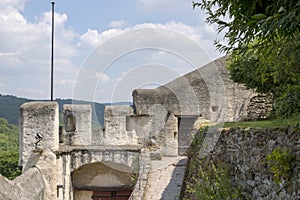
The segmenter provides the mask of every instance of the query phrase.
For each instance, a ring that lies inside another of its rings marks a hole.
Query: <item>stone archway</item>
[[[104,163],[98,162],[84,165],[79,168],[72,173],[72,179],[74,191],[74,200],[86,200],[91,199],[96,200],[100,199],[111,200],[119,200],[118,196],[121,196],[123,200],[128,199],[135,184],[134,179],[134,174],[130,172],[129,168],[123,165],[112,163]]]

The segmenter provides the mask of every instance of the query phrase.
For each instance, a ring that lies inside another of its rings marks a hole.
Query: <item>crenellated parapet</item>
[[[266,102],[264,96],[257,97],[255,92],[233,82],[230,78],[225,66],[225,56],[155,89],[138,89],[133,91],[133,106],[105,106],[104,113],[104,126],[100,128],[93,123],[92,119],[93,113],[91,105],[75,104],[65,104],[61,113],[57,102],[32,102],[23,104],[20,108],[20,151],[19,164],[25,173],[33,169],[38,170],[45,183],[39,196],[43,196],[42,199],[60,200],[89,199],[93,196],[110,195],[119,195],[118,190],[125,191],[126,195],[133,193],[134,199],[141,199],[146,185],[151,160],[160,160],[165,156],[174,157],[185,154],[193,138],[193,134],[197,131],[194,124],[208,122],[238,121],[251,116],[266,116],[273,102]],[[139,170],[138,178],[136,174]]]
[[[91,105],[83,105],[67,104],[63,106],[63,144],[68,145],[91,145],[92,143],[92,110]]]

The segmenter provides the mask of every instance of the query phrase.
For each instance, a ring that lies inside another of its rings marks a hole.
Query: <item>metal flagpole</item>
[[[51,101],[53,101],[53,76],[54,78],[53,73],[53,66],[54,62],[53,64],[54,54],[54,6],[55,2],[51,2],[52,6],[52,39],[51,54]]]

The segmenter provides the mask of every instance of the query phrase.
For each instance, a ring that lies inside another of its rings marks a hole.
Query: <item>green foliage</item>
[[[3,151],[5,152],[0,152],[0,174],[8,178],[8,179],[13,180],[13,179],[21,174],[21,172],[18,167],[18,159],[19,155],[17,151]]]
[[[0,94],[0,118],[5,118],[8,122],[12,124],[17,125],[19,124],[19,109],[22,104],[28,102],[35,101],[31,99],[29,99],[21,98],[10,95],[4,95]],[[98,129],[102,127],[103,127],[104,121],[104,109],[105,105],[113,105],[108,103],[107,104],[103,104],[85,101],[68,99],[56,99],[56,101],[59,105],[60,115],[60,122],[62,125],[62,115],[63,105],[66,104],[90,104],[92,107],[92,111],[93,113],[92,118],[92,122],[93,128]],[[113,104],[119,105],[123,105],[126,103],[124,102],[118,102],[120,103],[115,103]]]
[[[300,113],[300,85],[294,85],[292,86],[287,86],[284,91],[283,91],[281,96],[277,98],[275,103],[276,112],[277,116],[284,117],[282,118],[294,117],[295,113]]]
[[[287,127],[291,126],[296,127],[300,125],[299,123],[300,121],[300,114],[298,115],[293,115],[292,117],[288,118],[280,118],[265,120],[253,121],[235,122],[225,122],[223,127],[226,128],[240,127],[241,128],[253,128],[257,127],[264,128],[270,128]]]
[[[197,173],[193,178],[192,176],[193,181],[188,183],[187,184],[187,192],[190,193],[190,198],[195,199],[211,200],[218,199],[242,199],[242,196],[240,190],[232,185],[229,174],[229,170],[225,166],[220,164],[216,165],[212,163],[206,164],[208,165],[204,165],[201,162],[197,167]]]
[[[247,48],[254,40],[260,40],[255,47],[265,47],[276,43],[277,38],[280,38],[284,40],[289,40],[295,37],[295,35],[299,34],[300,28],[299,23],[300,25],[300,1],[294,0],[250,0],[246,1],[242,0],[202,0],[199,2],[193,2],[194,8],[199,7],[203,10],[205,10],[208,16],[205,20],[209,23],[218,25],[218,31],[225,31],[225,37],[228,41],[228,47],[224,46],[217,42],[216,43],[217,47],[222,51],[228,52],[232,50]]]
[[[278,113],[280,117],[293,114],[298,112],[296,108],[292,113],[282,113],[283,104],[290,104],[291,98],[297,102],[292,105],[299,104],[300,100],[297,96],[293,97],[287,97],[285,90],[289,85],[300,87],[300,0],[265,0],[236,1],[228,0],[202,0],[198,3],[193,2],[194,8],[199,7],[207,12],[208,16],[206,19],[208,23],[213,23],[218,25],[218,31],[225,31],[225,37],[228,41],[228,46],[224,46],[218,42],[215,43],[219,50],[231,54],[228,65],[232,80],[245,85],[249,88],[255,89],[259,92],[272,93],[279,106],[277,108],[281,110]],[[288,94],[296,94],[288,91]]]
[[[18,135],[19,130],[18,129],[15,125],[11,124],[9,124],[7,120],[2,118],[0,118],[0,174],[8,178],[9,179],[13,179],[21,173],[19,169],[18,168],[18,160],[19,156],[18,152],[19,148]]]
[[[18,139],[19,139],[18,135],[19,130],[18,129],[15,125],[11,124],[9,124],[7,120],[2,118],[0,118],[0,152],[5,151],[18,151],[19,142]]]
[[[30,101],[30,100],[22,98],[20,98],[10,95],[1,95],[0,93],[0,118],[6,118],[9,123],[17,125],[19,124],[19,107],[24,103]]]
[[[250,48],[240,55],[238,52],[233,53],[228,63],[228,66],[232,80],[239,83],[242,83],[249,88],[256,89],[256,91],[266,93],[272,93],[274,96],[276,104],[275,109],[278,117],[288,117],[300,112],[300,88],[300,40],[287,42],[280,41],[277,43],[285,43],[280,46],[271,46],[265,49],[269,56],[265,56],[265,52],[252,48]]]
[[[238,51],[233,52],[227,64],[230,71],[231,78],[236,82],[243,83],[249,88],[255,89],[259,92],[269,92],[274,93],[275,97],[280,96],[280,93],[286,85],[300,85],[300,41],[298,36],[296,40],[290,41],[285,41],[277,38],[277,45],[272,45],[267,47],[262,50],[257,49],[253,47],[256,44],[254,43],[246,50],[244,52]]]
[[[184,191],[184,200],[195,200],[202,199],[206,200],[213,199],[243,199],[240,189],[235,186],[231,181],[229,172],[229,168],[226,164],[221,162],[215,163],[204,158],[200,159],[198,156],[201,147],[204,140],[204,134],[210,127],[205,125],[196,135],[190,147],[187,152],[189,159],[187,172],[185,180]]]
[[[291,149],[279,148],[275,148],[267,157],[267,163],[270,167],[274,175],[274,181],[279,184],[280,182],[281,184],[282,179],[289,180],[291,176],[292,168],[293,170],[292,162],[295,158],[295,156],[291,151]]]

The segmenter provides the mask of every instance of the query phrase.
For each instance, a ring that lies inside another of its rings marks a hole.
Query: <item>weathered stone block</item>
[[[0,183],[1,187],[0,192],[0,199],[3,200],[14,200],[18,199],[27,200],[39,200],[44,199],[44,196],[45,184],[42,176],[37,168],[31,168],[22,174],[22,175],[11,181],[8,180],[1,175],[0,176]]]
[[[23,104],[20,108],[20,156],[19,165],[25,167],[26,164],[30,156],[35,149],[47,150],[56,151],[59,147],[59,132],[58,104],[55,102],[32,102]],[[43,138],[38,138],[37,135],[38,134]]]
[[[137,145],[138,143],[136,130],[135,130],[133,126],[132,128],[129,127],[131,122],[128,122],[128,117],[132,115],[133,114],[133,110],[131,106],[106,106],[105,109],[105,128],[103,140],[103,144],[108,145]]]
[[[83,105],[67,104],[63,106],[64,118],[64,128],[63,132],[64,136],[64,143],[70,145],[91,145],[92,135],[92,127],[91,123],[92,119],[92,110],[91,105]]]
[[[151,160],[162,160],[162,156],[161,152],[151,152],[150,155]]]

